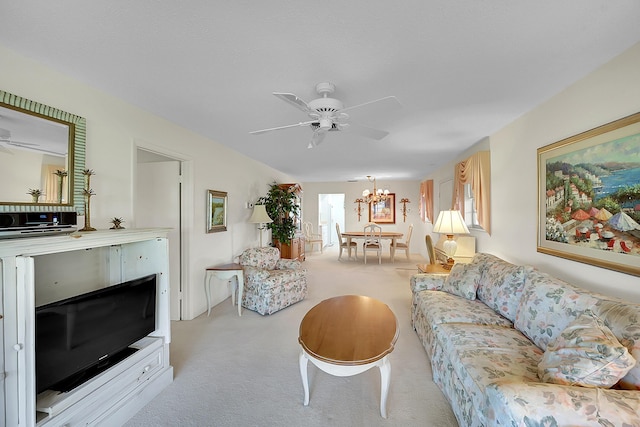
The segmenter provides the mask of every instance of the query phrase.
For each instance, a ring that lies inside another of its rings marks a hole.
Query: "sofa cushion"
[[[456,263],[452,268],[442,287],[442,291],[465,298],[469,300],[476,300],[476,292],[481,276],[479,265],[471,263],[467,264],[461,263]]]
[[[530,382],[500,382],[487,387],[488,412],[486,425],[493,426],[573,426],[588,427],[621,426],[636,427],[640,425],[638,417],[640,410],[640,393],[610,389],[563,386],[554,384]]]
[[[418,310],[422,311],[428,322],[433,327],[440,324],[447,323],[463,323],[487,325],[497,325],[505,327],[512,327],[512,324],[509,320],[498,315],[483,303],[477,300],[467,300],[442,291],[422,291],[414,295],[414,300]]]
[[[516,319],[516,314],[525,281],[525,277],[528,271],[532,270],[532,267],[519,266],[510,263],[490,254],[482,253],[474,257],[473,264],[480,263],[481,267],[481,279],[477,291],[477,297],[486,304],[498,313],[512,321]]]
[[[549,343],[557,338],[568,325],[588,308],[592,307],[598,300],[594,297],[569,284],[537,270],[533,270],[527,274],[524,290],[514,323],[515,327],[526,335],[539,347],[546,350]]]
[[[610,329],[605,326],[603,321],[589,310],[587,310],[567,326],[553,342],[549,344],[538,367],[538,372],[542,381],[546,382],[569,385],[577,385],[587,387],[603,387],[608,388],[614,385],[635,365],[636,361],[629,353],[628,349],[619,342]]]
[[[617,338],[629,351],[635,359],[637,363],[621,380],[618,384],[621,389],[636,390],[640,390],[640,304],[634,304],[608,297],[602,297],[596,304],[593,310],[604,322]]]
[[[490,426],[483,418],[489,412],[486,403],[486,388],[492,384],[506,382],[538,382],[537,367],[543,352],[515,329],[494,325],[481,325],[450,323],[440,325],[434,330],[436,343],[432,364],[434,381],[441,386],[446,383],[451,400],[461,396],[463,401],[472,401],[478,420],[467,419],[466,414],[457,414],[459,421],[464,420],[466,425]]]

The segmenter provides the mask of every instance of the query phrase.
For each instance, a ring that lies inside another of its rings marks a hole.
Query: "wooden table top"
[[[403,236],[403,233],[399,232],[382,231],[381,233],[381,237],[384,238],[398,238]],[[344,232],[341,234],[345,237],[361,237],[363,238],[365,234],[364,231],[354,231],[350,232]]]
[[[434,274],[450,274],[450,270],[444,268],[443,264],[437,263],[435,264],[417,264],[417,269],[418,267],[419,272],[423,273]]]
[[[353,295],[345,295],[324,300],[309,311],[301,321],[299,333],[299,343],[308,354],[324,362],[339,365],[362,365],[374,362],[392,352],[399,333],[398,322],[395,315],[385,303],[369,297]]]
[[[241,264],[235,263],[230,263],[226,264],[216,266],[208,267],[207,266],[206,270],[215,271],[226,271],[237,270],[241,270],[243,269]]]

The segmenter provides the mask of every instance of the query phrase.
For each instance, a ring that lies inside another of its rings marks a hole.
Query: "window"
[[[471,228],[482,229],[482,226],[478,223],[478,218],[475,198],[471,188],[471,184],[464,184],[464,203],[465,209],[464,216],[467,227]]]

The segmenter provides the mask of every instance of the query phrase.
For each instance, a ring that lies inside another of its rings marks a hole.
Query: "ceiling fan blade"
[[[310,113],[315,112],[308,105],[305,101],[298,97],[294,94],[288,93],[283,93],[273,92],[273,95],[292,105],[298,109],[306,113]]]
[[[321,129],[319,129],[314,131],[312,138],[307,148],[311,149],[319,145],[324,139],[326,135],[326,131]]]
[[[7,142],[7,146],[8,145],[28,150],[36,151],[45,153],[57,156],[65,157],[67,153],[48,149],[44,148],[40,148],[40,144],[27,143],[23,143],[16,141],[11,141]]]
[[[351,111],[355,109],[367,108],[374,107],[374,103],[376,109],[380,111],[389,111],[398,109],[402,108],[402,104],[401,104],[394,95],[386,97],[364,103],[349,107],[343,108],[340,112],[344,112]]]
[[[30,143],[18,141],[10,140],[6,139],[8,140],[2,140],[2,142],[6,142],[8,144],[18,146],[38,146],[41,144],[34,143]]]
[[[380,140],[387,136],[389,132],[377,129],[372,128],[351,122],[348,127],[344,127],[344,130],[351,132],[353,132],[371,139]]]
[[[265,133],[271,131],[289,128],[296,127],[305,126],[313,123],[317,121],[315,120],[310,120],[312,121],[300,122],[296,124],[281,126],[277,127],[258,130],[249,132],[251,134],[260,134]]]

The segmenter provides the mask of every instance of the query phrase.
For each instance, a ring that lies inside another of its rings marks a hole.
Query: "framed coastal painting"
[[[640,276],[640,112],[587,131],[538,149],[538,252],[549,254],[630,274]]]
[[[227,231],[227,193],[225,192],[213,190],[207,190],[207,233]]]
[[[372,203],[369,204],[369,222],[373,222],[379,224],[395,224],[395,193],[389,193],[386,200]]]

